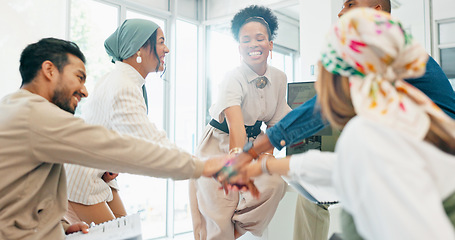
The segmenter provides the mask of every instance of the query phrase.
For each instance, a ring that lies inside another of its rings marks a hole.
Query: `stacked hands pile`
[[[248,173],[254,169],[265,172],[261,168],[262,163],[267,158],[273,155],[267,153],[259,156],[258,160],[251,162],[243,161],[237,157],[242,152],[238,151],[234,153],[231,152],[225,159],[224,166],[217,172],[213,176],[214,180],[215,179],[221,184],[220,189],[223,189],[226,194],[230,191],[250,191],[255,198],[259,198],[260,193],[254,183],[254,179],[250,178]],[[266,167],[264,164],[263,168]]]

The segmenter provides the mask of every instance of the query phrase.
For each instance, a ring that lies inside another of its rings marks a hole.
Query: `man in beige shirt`
[[[64,234],[88,228],[84,223],[68,228],[61,220],[67,208],[67,199],[66,178],[62,163],[70,163],[108,170],[114,172],[126,172],[157,177],[180,179],[197,178],[201,176],[211,176],[221,168],[224,161],[220,158],[214,158],[204,163],[196,159],[188,153],[178,149],[119,134],[100,126],[88,125],[83,120],[72,116],[79,101],[88,94],[84,85],[86,77],[84,56],[75,43],[52,38],[47,38],[26,47],[21,55],[20,68],[22,79],[21,89],[3,98],[0,102],[0,174],[3,178],[0,182],[0,239],[64,239]]]

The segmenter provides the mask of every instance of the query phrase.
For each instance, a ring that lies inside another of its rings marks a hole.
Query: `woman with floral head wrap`
[[[318,98],[323,114],[333,126],[343,129],[335,150],[337,157],[323,163],[313,161],[309,162],[297,155],[281,160],[269,161],[267,165],[269,171],[287,175],[295,179],[301,178],[319,184],[333,184],[338,193],[344,210],[342,216],[343,239],[455,239],[455,122],[437,107],[426,95],[407,83],[403,79],[423,75],[428,56],[423,48],[412,40],[404,31],[400,23],[387,13],[370,9],[358,8],[343,15],[328,35],[328,42],[323,52],[316,87]],[[246,168],[247,176],[257,176],[261,171],[257,163]]]
[[[169,50],[165,44],[165,40],[163,32],[159,26],[151,21],[140,19],[126,19],[105,42],[105,48],[108,55],[112,57],[116,67],[103,78],[98,81],[93,92],[82,109],[82,117],[87,123],[101,125],[121,133],[149,140],[171,149],[173,154],[164,155],[157,153],[156,160],[157,168],[161,168],[165,165],[175,169],[171,176],[167,174],[156,175],[156,177],[179,179],[197,178],[202,175],[211,176],[214,172],[209,170],[210,166],[218,170],[223,166],[218,159],[210,159],[203,163],[188,153],[180,149],[167,139],[165,132],[158,129],[148,118],[144,87],[146,76],[151,72],[164,71],[164,59]],[[81,220],[87,222],[101,223],[127,214],[117,192],[118,188],[115,178],[118,174],[106,172],[105,170],[89,168],[76,165],[65,164],[68,186],[69,210],[67,216],[71,222]]]

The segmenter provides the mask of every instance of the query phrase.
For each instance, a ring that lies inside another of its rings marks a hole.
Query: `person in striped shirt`
[[[151,72],[159,72],[164,70],[164,59],[169,50],[165,43],[165,39],[162,29],[153,22],[141,19],[127,19],[105,42],[106,52],[112,57],[116,67],[103,78],[98,81],[93,92],[81,110],[81,116],[87,123],[101,125],[124,134],[147,139],[168,148],[181,150],[169,140],[163,130],[159,130],[147,117],[147,106],[144,101],[143,92],[146,76]],[[69,209],[67,217],[70,222],[80,220],[87,222],[101,223],[127,214],[119,195],[117,181],[113,179],[119,174],[108,172],[104,169],[97,169],[67,164],[65,168],[67,173]],[[184,160],[176,155],[173,163]],[[168,164],[164,160],[162,164]],[[177,167],[176,172],[181,171]]]

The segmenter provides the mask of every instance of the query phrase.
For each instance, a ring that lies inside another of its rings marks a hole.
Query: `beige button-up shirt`
[[[240,106],[244,120],[245,125],[249,126],[253,125],[258,121],[264,121],[268,127],[273,126],[291,110],[289,106],[286,102],[287,79],[285,73],[270,65],[267,66],[267,70],[264,75],[268,80],[267,85],[261,89],[256,87],[255,79],[259,77],[246,63],[242,61],[241,65],[227,73],[220,85],[219,95],[216,103],[212,105],[209,111],[211,117],[215,119],[219,122],[223,121],[225,117],[224,112],[225,109],[232,106]]]
[[[66,179],[62,163],[71,163],[108,170],[114,172],[124,172],[159,177],[170,177],[176,179],[184,179],[200,177],[203,169],[203,163],[194,159],[190,154],[175,148],[171,149],[163,145],[119,134],[100,126],[89,125],[82,120],[62,110],[42,97],[24,90],[20,90],[0,100],[0,175],[2,179],[0,183],[0,239],[64,239],[64,231],[60,221],[66,211],[67,205]]]

